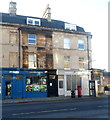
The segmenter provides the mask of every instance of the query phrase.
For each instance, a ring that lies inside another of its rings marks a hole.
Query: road
[[[5,118],[108,118],[108,99],[106,98],[100,98],[96,99],[92,99],[74,100],[58,101],[40,102],[25,103],[9,104],[3,104],[2,109],[2,117]]]

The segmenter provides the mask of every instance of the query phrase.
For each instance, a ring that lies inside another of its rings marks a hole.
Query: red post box
[[[78,97],[81,97],[82,95],[81,86],[79,86],[77,87],[78,91]]]

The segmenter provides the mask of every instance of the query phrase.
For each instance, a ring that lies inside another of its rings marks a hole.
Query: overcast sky
[[[75,24],[84,28],[86,32],[91,32],[92,36],[93,34],[92,41],[92,55],[93,63],[92,61],[93,68],[101,69],[105,69],[108,70],[108,1],[110,0],[13,0],[11,1],[17,2],[17,13],[18,15],[22,15],[38,17],[42,17],[44,11],[48,3],[50,5],[52,13],[52,19],[61,20],[67,22],[69,22]],[[8,13],[9,6],[9,2],[12,0],[0,0],[0,12]]]

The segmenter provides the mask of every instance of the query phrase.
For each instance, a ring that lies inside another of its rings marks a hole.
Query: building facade
[[[89,64],[89,67],[91,67],[91,63],[88,63],[88,59],[91,61],[91,35],[90,35],[87,33],[79,31],[75,31],[71,32],[65,30],[64,32],[53,32],[53,46],[54,64],[54,69],[55,67],[58,71],[59,79],[59,95],[64,95],[66,96],[71,95],[71,90],[77,90],[77,86],[81,86],[82,90],[82,94],[85,95],[89,95],[89,87],[90,73],[88,70],[88,64]],[[88,50],[89,52],[89,57],[88,54]],[[89,47],[88,45],[89,43]]]
[[[0,22],[0,32],[1,37],[0,44],[2,51],[0,57],[2,61],[1,67],[4,68],[22,68],[43,69],[57,69],[58,78],[59,80],[58,84],[59,90],[59,95],[71,95],[71,90],[76,90],[76,95],[77,93],[77,86],[80,86],[82,89],[82,94],[85,95],[89,95],[89,85],[88,87],[90,76],[90,72],[87,70],[91,68],[92,64],[91,63],[91,40],[92,36],[90,32],[85,32],[85,30],[81,27],[77,26],[77,25],[62,21],[54,20],[50,20],[42,18],[27,16],[16,15],[16,10],[14,10],[13,6],[17,4],[12,4],[12,6],[10,9],[10,13],[2,13],[2,19]]]
[[[95,69],[91,68],[91,80],[92,80],[96,81],[97,90],[97,94],[103,93],[104,91],[105,82],[104,77],[105,70],[99,69]]]

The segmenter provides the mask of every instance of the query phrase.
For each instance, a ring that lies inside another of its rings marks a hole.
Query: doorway
[[[58,96],[58,76],[56,75],[48,75],[48,82],[47,87],[48,93],[48,97],[57,96]]]
[[[96,94],[95,85],[95,81],[91,80],[90,82],[89,80],[89,94],[90,96],[94,96],[95,98]]]

